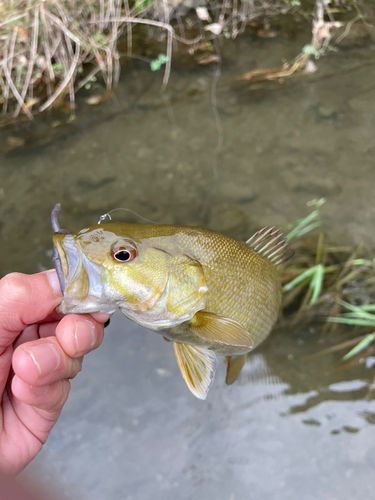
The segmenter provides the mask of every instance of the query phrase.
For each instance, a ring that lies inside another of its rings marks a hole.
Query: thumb
[[[56,273],[53,269],[52,270],[32,275],[26,275],[18,273],[13,273],[5,276],[0,282],[0,355],[8,346],[12,345],[15,339],[26,326],[43,321],[48,315],[52,313],[62,299],[62,295]]]

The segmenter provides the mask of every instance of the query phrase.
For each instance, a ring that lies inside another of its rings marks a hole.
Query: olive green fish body
[[[204,400],[212,383],[217,365],[215,353],[229,356],[245,354],[265,339],[276,321],[281,299],[280,275],[277,266],[281,262],[285,248],[279,234],[270,230],[262,230],[247,244],[212,231],[184,226],[118,224],[109,223],[83,229],[75,234],[55,233],[54,244],[58,256],[55,260],[65,296],[59,310],[64,313],[106,312],[111,313],[119,308],[127,317],[172,341],[177,361],[183,376],[191,391]],[[241,369],[243,363],[236,363]]]
[[[280,272],[267,258],[260,255],[244,243],[210,231],[205,231],[205,241],[198,240],[193,252],[194,258],[200,262],[205,276],[207,287],[205,311],[232,318],[242,325],[249,333],[253,341],[253,347],[259,345],[268,335],[277,318],[281,299]],[[210,342],[202,339],[190,328],[190,322],[177,325],[164,335],[170,339],[206,347],[224,355],[241,354],[250,350],[236,346],[222,344],[214,341]]]

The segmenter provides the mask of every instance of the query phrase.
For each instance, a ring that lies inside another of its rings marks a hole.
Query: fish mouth
[[[106,299],[105,269],[101,266],[93,262],[85,255],[77,238],[70,231],[60,228],[58,218],[61,208],[61,204],[56,204],[51,214],[51,218],[52,228],[54,232],[53,241],[53,260],[59,281],[61,290],[64,298],[56,310],[61,313],[65,314],[74,313],[85,313],[100,312],[110,314],[117,309],[110,297]]]
[[[54,233],[53,240],[53,261],[60,285],[64,298],[57,310],[62,313],[81,312],[82,304],[88,297],[90,290],[90,280],[85,268],[83,261],[83,253],[78,243],[75,239],[71,231],[61,228],[59,224],[58,217],[61,210],[61,204],[56,204],[51,214],[51,222]]]
[[[53,239],[55,256],[54,261],[64,298],[58,307],[57,311],[64,314],[75,313],[86,313],[99,312],[112,314],[118,307],[106,300],[105,293],[105,271],[103,267],[89,260],[83,251],[75,236],[71,234],[67,234],[55,233]]]
[[[71,231],[61,228],[58,221],[58,217],[61,210],[61,204],[57,203],[51,213],[51,220],[52,228],[55,234],[54,240],[53,253],[53,260],[55,268],[59,281],[61,290],[64,295],[65,288],[65,282],[64,272],[65,270],[65,277],[67,273],[67,262],[66,258],[62,260],[59,255],[63,255],[61,244],[62,239],[64,234],[72,234]],[[57,250],[56,246],[59,248],[60,252]],[[60,238],[57,236],[60,235]]]
[[[54,261],[56,270],[65,301],[68,296],[77,301],[82,301],[86,299],[89,293],[90,287],[90,280],[84,265],[82,252],[73,235],[69,234],[56,233],[53,238],[54,248]]]

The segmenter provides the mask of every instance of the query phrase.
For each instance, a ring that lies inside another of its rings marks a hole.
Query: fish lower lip
[[[65,282],[63,274],[61,261],[58,253],[55,246],[53,246],[53,261],[56,272],[58,277],[61,290],[64,295],[65,287]]]
[[[65,251],[62,245],[65,235],[60,233],[55,233],[53,240],[53,261],[56,272],[58,277],[61,290],[64,295],[67,284],[68,264]]]

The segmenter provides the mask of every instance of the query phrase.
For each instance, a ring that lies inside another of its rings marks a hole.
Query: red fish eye
[[[114,259],[119,262],[128,262],[132,260],[136,257],[137,253],[136,249],[131,243],[121,240],[116,243],[112,248],[111,254]]]

